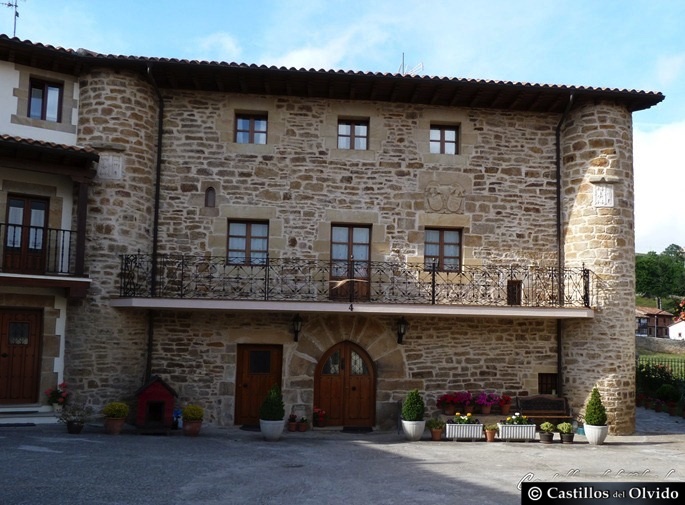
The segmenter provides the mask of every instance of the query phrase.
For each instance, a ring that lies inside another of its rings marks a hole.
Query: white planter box
[[[446,438],[455,440],[462,439],[479,440],[483,438],[483,424],[448,424],[445,425],[446,429]]]
[[[509,425],[498,423],[499,431],[499,438],[506,441],[509,440],[536,440],[536,427],[534,424],[528,425]]]

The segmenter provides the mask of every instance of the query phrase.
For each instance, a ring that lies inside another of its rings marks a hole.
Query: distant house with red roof
[[[636,324],[636,336],[644,336],[664,338],[669,338],[669,328],[673,323],[673,314],[667,311],[653,307],[648,307],[636,306],[635,310]]]

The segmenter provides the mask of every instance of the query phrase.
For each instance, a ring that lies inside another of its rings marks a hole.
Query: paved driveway
[[[282,440],[273,444],[263,441],[259,433],[234,429],[204,429],[199,438],[184,437],[178,431],[169,436],[143,436],[131,432],[118,436],[106,436],[98,426],[87,426],[81,435],[67,435],[64,425],[43,425],[19,428],[0,427],[0,505],[31,504],[181,505],[196,504],[421,504],[520,504],[518,485],[522,480],[597,481],[685,481],[685,419],[638,408],[637,434],[629,437],[609,437],[604,446],[588,446],[582,436],[574,446],[555,444],[550,446],[537,443],[434,442],[426,441],[409,443],[394,432],[359,434],[324,431],[285,434]]]

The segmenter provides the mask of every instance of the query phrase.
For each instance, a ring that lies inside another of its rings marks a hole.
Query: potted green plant
[[[424,417],[425,409],[425,403],[418,390],[414,389],[408,393],[402,405],[402,427],[407,440],[412,441],[420,440],[425,428],[425,421]]]
[[[184,407],[182,411],[183,431],[185,436],[196,436],[199,434],[202,424],[204,416],[204,409],[197,405],[190,404]]]
[[[280,388],[275,384],[268,392],[260,408],[259,417],[260,415],[260,429],[265,439],[269,441],[276,441],[280,439],[283,431],[284,426],[285,408]]]
[[[594,387],[585,408],[584,419],[584,433],[589,443],[593,445],[599,445],[603,444],[608,434],[607,417],[606,410],[602,402],[598,388]]]
[[[110,402],[103,408],[102,412],[105,417],[104,425],[106,434],[116,435],[120,433],[126,421],[126,418],[129,413],[129,407],[126,403],[120,402]]]
[[[540,426],[540,432],[539,434],[540,442],[545,444],[549,444],[553,443],[554,433],[557,427],[553,423],[549,422],[543,422]]]
[[[568,444],[573,443],[574,437],[573,425],[568,422],[564,422],[557,425],[557,429],[560,433],[562,444]]]
[[[434,441],[440,441],[442,437],[442,432],[445,426],[445,421],[440,418],[431,418],[426,421],[426,427],[430,430],[431,434],[431,439]]]
[[[671,384],[663,384],[656,390],[655,395],[658,400],[664,403],[670,415],[676,415],[676,406],[679,401],[681,397],[679,389]]]
[[[59,421],[66,424],[68,433],[73,434],[77,434],[81,432],[86,422],[87,422],[92,418],[93,412],[92,407],[81,404],[70,404],[64,406],[58,418]]]
[[[499,428],[497,424],[486,424],[483,429],[486,437],[486,441],[489,442],[494,442],[496,436],[499,431]]]

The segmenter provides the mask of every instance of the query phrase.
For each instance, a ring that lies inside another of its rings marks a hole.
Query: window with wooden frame
[[[237,114],[235,125],[235,142],[241,144],[267,144],[267,133],[268,119],[266,114]]]
[[[432,270],[434,267],[436,271],[457,272],[461,271],[461,253],[462,233],[462,229],[426,228],[425,233],[424,256],[424,266],[426,270]]]
[[[227,263],[234,265],[266,265],[268,258],[268,222],[234,221],[229,221],[228,226],[227,257]]]
[[[368,146],[369,123],[368,119],[340,119],[338,122],[338,149],[361,150],[366,150]]]
[[[555,394],[558,390],[558,374],[554,373],[538,373],[538,394]]]
[[[28,113],[29,118],[37,119],[54,122],[61,122],[61,112],[63,92],[63,85],[58,83],[45,81],[32,78],[30,82]]]
[[[430,128],[430,153],[437,154],[448,154],[452,155],[459,154],[459,126],[455,125],[438,125],[432,124]]]

